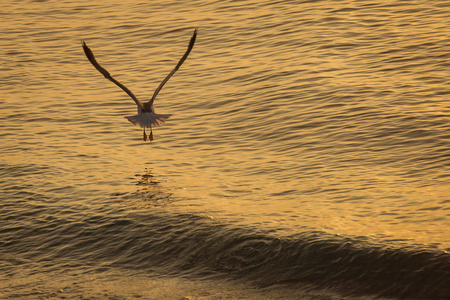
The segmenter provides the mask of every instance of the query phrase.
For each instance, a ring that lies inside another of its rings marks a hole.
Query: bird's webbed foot
[[[151,130],[149,136],[149,141],[153,141],[154,138],[153,137],[152,128],[150,127]]]

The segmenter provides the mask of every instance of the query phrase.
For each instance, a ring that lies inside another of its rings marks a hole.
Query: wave
[[[308,288],[334,291],[346,296],[359,296],[370,295],[377,297],[444,299],[450,298],[450,254],[418,247],[373,244],[364,238],[354,238],[330,235],[322,232],[304,232],[288,237],[276,237],[272,233],[252,230],[218,222],[206,216],[175,213],[164,210],[130,214],[116,213],[97,214],[70,221],[65,218],[48,217],[35,219],[33,224],[9,218],[9,226],[0,227],[1,242],[0,251],[6,258],[15,256],[11,270],[4,266],[0,268],[6,274],[17,269],[18,265],[32,262],[39,266],[39,272],[48,268],[58,268],[85,265],[89,272],[100,272],[106,268],[114,267],[136,269],[151,273],[157,270],[166,274],[200,279],[215,278],[227,278],[246,281],[262,287],[277,285],[288,288]],[[35,207],[36,212],[43,208]],[[39,214],[31,214],[30,218]],[[50,212],[52,216],[58,215]]]

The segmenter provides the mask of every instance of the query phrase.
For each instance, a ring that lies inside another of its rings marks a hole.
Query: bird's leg
[[[149,136],[149,140],[152,141],[153,139],[152,127],[150,125],[150,129],[151,131]]]
[[[145,131],[145,127],[144,126],[143,137],[144,141],[148,140],[147,139],[147,135]]]

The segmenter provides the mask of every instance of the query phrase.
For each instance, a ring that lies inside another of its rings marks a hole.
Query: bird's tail
[[[140,125],[140,127],[145,128],[151,128],[151,126],[158,126],[163,123],[172,115],[168,114],[156,114],[152,112],[150,113],[141,113],[137,115],[126,117],[129,121],[135,125]]]

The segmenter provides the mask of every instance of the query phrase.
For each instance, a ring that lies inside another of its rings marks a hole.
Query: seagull
[[[102,67],[100,65],[96,60],[93,53],[83,40],[82,45],[85,55],[94,67],[106,78],[114,83],[129,95],[135,102],[137,106],[138,114],[133,116],[126,117],[131,123],[140,125],[141,128],[144,128],[143,136],[144,142],[148,138],[150,142],[153,140],[152,126],[158,126],[171,116],[170,114],[156,114],[153,105],[155,99],[162,88],[171,77],[180,67],[186,59],[194,46],[197,34],[197,29],[196,27],[189,43],[188,48],[175,67],[160,84],[155,91],[152,97],[149,101],[144,103],[137,99],[137,97],[125,86],[112,77],[108,71]],[[145,128],[150,128],[150,133],[148,137]]]

